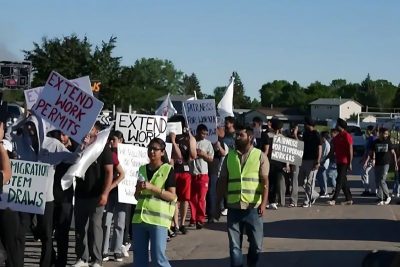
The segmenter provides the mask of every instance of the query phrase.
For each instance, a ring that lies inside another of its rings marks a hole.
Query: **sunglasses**
[[[155,147],[148,147],[147,150],[150,151],[159,151],[163,150],[163,149]]]

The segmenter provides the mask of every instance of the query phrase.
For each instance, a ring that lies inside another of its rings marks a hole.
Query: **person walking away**
[[[342,190],[345,196],[345,201],[341,203],[344,205],[352,205],[353,203],[351,192],[347,180],[347,171],[352,171],[353,149],[353,142],[351,134],[346,131],[347,125],[346,121],[338,117],[336,127],[338,133],[333,139],[333,144],[337,169],[337,178],[335,192],[332,197],[328,202],[329,205],[334,206],[336,202],[341,190]]]
[[[295,165],[289,165],[290,170],[288,174],[289,178],[289,186],[291,187],[290,196],[290,202],[288,207],[297,207],[298,199],[298,184],[299,166]],[[288,132],[287,137],[297,140],[299,140],[298,129],[298,124],[292,122],[290,125],[289,134]]]
[[[322,145],[322,150],[321,163],[319,169],[317,173],[317,180],[319,184],[320,188],[319,198],[329,198],[328,189],[328,182],[327,171],[329,167],[330,163],[330,159],[329,156],[331,148],[329,141],[329,132],[325,131],[321,133]]]
[[[149,164],[139,167],[139,177],[142,179],[137,183],[135,196],[138,201],[132,221],[133,234],[134,256],[133,267],[145,267],[149,266],[149,242],[151,242],[151,259],[154,266],[163,267],[171,267],[165,253],[166,249],[167,235],[167,231],[170,226],[174,213],[176,205],[177,196],[175,192],[175,179],[173,167],[168,164],[168,160],[165,153],[165,142],[158,138],[153,138],[148,145],[148,150]]]
[[[377,130],[371,125],[367,127],[366,136],[366,142],[365,151],[361,160],[361,163],[363,167],[362,170],[361,178],[364,188],[364,190],[361,196],[376,196],[377,191],[376,189],[377,185],[375,183],[374,174],[375,173],[371,170],[373,169],[373,164],[372,159],[369,155],[373,143],[377,138]],[[374,177],[369,177],[372,176]]]
[[[126,204],[118,202],[118,185],[125,177],[124,171],[118,160],[118,144],[120,144],[124,141],[122,132],[118,131],[113,131],[109,137],[112,154],[113,164],[113,180],[110,189],[108,200],[103,217],[104,222],[103,227],[103,262],[109,260],[110,237],[111,227],[114,219],[113,228],[113,234],[111,242],[111,251],[114,255],[114,260],[118,262],[122,262],[124,255],[122,250],[125,224],[126,208]]]
[[[387,128],[379,128],[379,137],[373,143],[370,150],[369,157],[367,160],[372,159],[372,165],[375,169],[375,175],[376,183],[378,186],[378,196],[380,200],[377,205],[387,205],[391,203],[391,199],[388,187],[386,181],[392,155],[395,172],[399,171],[398,170],[397,157],[392,143],[389,136],[389,132]]]
[[[106,144],[98,158],[88,167],[83,179],[76,179],[75,198],[75,207],[74,211],[75,217],[75,226],[76,244],[75,248],[77,260],[73,267],[77,267],[88,266],[89,258],[91,261],[89,266],[98,267],[102,266],[102,251],[103,235],[102,220],[104,207],[107,203],[110,190],[113,178],[113,166],[112,153],[108,144]],[[96,122],[89,134],[91,144],[96,140],[97,135],[102,128],[100,123]]]
[[[197,158],[192,162],[193,166],[192,182],[191,187],[191,199],[190,203],[191,215],[190,224],[196,225],[196,229],[201,229],[205,223],[206,207],[206,196],[208,189],[209,180],[208,171],[208,164],[213,162],[214,154],[214,150],[212,145],[210,141],[205,138],[208,136],[208,128],[203,124],[199,124],[196,130],[197,154]]]
[[[247,266],[254,267],[258,265],[260,253],[262,252],[262,243],[264,235],[263,230],[263,217],[268,199],[268,180],[269,164],[267,156],[258,149],[253,147],[253,133],[251,128],[238,127],[237,130],[235,144],[235,149],[230,150],[224,161],[221,171],[220,179],[218,182],[218,199],[221,200],[224,195],[227,195],[228,214],[227,219],[227,226],[229,241],[230,267],[236,267],[243,266],[243,259],[242,246],[243,234],[246,233],[249,241],[249,248],[247,258]],[[215,218],[219,218],[221,212],[218,212]]]

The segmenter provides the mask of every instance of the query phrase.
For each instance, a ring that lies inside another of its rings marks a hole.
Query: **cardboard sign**
[[[281,162],[299,166],[302,164],[302,159],[304,151],[304,142],[299,140],[288,138],[281,135],[275,135],[273,138],[272,148],[271,159]]]
[[[36,102],[43,89],[43,86],[39,86],[41,87],[37,87],[30,89],[24,90],[25,99],[26,103],[27,109],[31,109]],[[90,81],[89,76],[85,76],[83,77],[77,78],[70,81],[86,92],[91,95],[93,95],[92,90],[91,92]]]
[[[166,133],[168,136],[170,132],[171,134],[171,132],[176,134],[177,135],[178,135],[182,134],[182,123],[180,122],[168,122],[167,125],[167,133]]]
[[[96,121],[97,116],[100,112],[103,106],[103,103],[91,95],[90,95],[70,81],[66,79],[56,72],[53,71],[50,75],[37,101],[32,108],[33,112],[55,127],[63,132],[79,143],[80,143]]]
[[[50,165],[41,163],[18,160],[11,160],[12,176],[10,182],[3,187],[3,193],[1,194],[0,209],[10,208],[11,210],[37,214],[44,214],[46,198],[45,200],[47,185],[50,178],[49,175],[49,171]]]
[[[167,117],[152,115],[146,115],[123,113],[117,113],[116,118],[116,129],[122,132],[126,143],[147,147],[149,143],[153,138],[157,137],[165,141],[166,137],[167,127]]]
[[[207,99],[205,100],[197,100],[185,101],[183,107],[184,105],[184,114],[186,118],[189,128],[194,137],[196,134],[196,129],[199,124],[204,124],[208,129],[208,135],[207,139],[213,143],[215,143],[218,139],[216,130],[217,126],[216,112],[215,99]]]
[[[147,148],[135,146],[130,144],[118,144],[118,157],[120,164],[123,169],[125,173],[125,177],[118,185],[118,201],[122,203],[136,204],[137,202],[134,196],[138,177],[138,171],[140,166],[148,163],[149,161],[147,154]]]

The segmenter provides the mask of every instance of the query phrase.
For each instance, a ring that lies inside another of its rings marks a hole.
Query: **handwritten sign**
[[[41,163],[17,160],[11,160],[12,177],[8,184],[4,185],[2,195],[1,193],[0,209],[10,208],[11,210],[37,214],[44,214],[46,198],[45,200],[47,184],[50,178],[49,175],[49,171],[50,165]]]
[[[118,185],[118,201],[122,203],[136,204],[137,202],[134,196],[137,180],[138,171],[140,166],[148,163],[149,161],[146,147],[141,147],[135,146],[131,144],[118,144],[118,157],[120,164],[123,169],[125,173],[125,177]]]
[[[302,164],[302,160],[304,149],[304,142],[299,140],[289,138],[279,135],[275,135],[273,138],[272,148],[271,159],[277,161],[299,166]]]
[[[215,143],[218,139],[216,130],[217,126],[216,112],[215,99],[207,99],[205,100],[192,100],[184,102],[184,114],[186,118],[189,127],[193,135],[196,135],[196,129],[199,124],[204,124],[208,129],[208,135],[207,139],[213,143]]]
[[[32,108],[33,112],[55,127],[63,132],[79,143],[80,143],[85,136],[90,130],[94,123],[104,104],[93,96],[90,95],[56,72],[53,71],[50,75],[37,101]]]
[[[167,117],[151,115],[146,115],[123,113],[116,113],[116,130],[122,131],[124,138],[125,142],[128,143],[140,146],[147,146],[152,139],[156,137],[160,138],[165,141],[166,137],[167,127]]]
[[[43,89],[43,86],[39,86],[41,87],[37,87],[30,89],[24,90],[25,99],[26,103],[27,109],[31,109],[36,102]],[[91,95],[93,95],[92,90],[91,92],[90,81],[89,76],[85,76],[83,77],[77,78],[70,81],[86,92]]]

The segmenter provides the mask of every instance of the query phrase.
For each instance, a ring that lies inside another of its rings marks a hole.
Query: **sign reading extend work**
[[[52,125],[66,134],[79,143],[82,141],[85,136],[90,130],[94,123],[103,106],[103,103],[77,86],[72,82],[68,80],[56,72],[53,71],[50,75],[32,110],[39,116]]]
[[[45,200],[47,185],[49,178],[49,171],[50,165],[48,164],[19,160],[11,160],[12,176],[8,184],[4,185],[2,195],[1,193],[0,209],[10,208],[11,210],[38,214],[44,214],[46,198]]]
[[[281,162],[288,163],[299,166],[301,165],[304,151],[304,142],[299,140],[293,139],[278,135],[273,136],[271,159]]]

